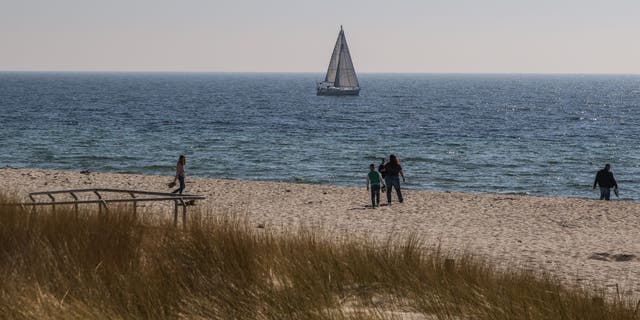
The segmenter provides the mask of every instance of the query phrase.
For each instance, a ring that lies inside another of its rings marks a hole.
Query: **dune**
[[[367,238],[378,240],[411,235],[418,236],[427,246],[439,246],[446,252],[465,252],[487,258],[500,268],[522,268],[551,274],[567,285],[604,290],[631,297],[640,297],[640,203],[625,201],[608,202],[588,199],[543,197],[496,194],[481,194],[404,190],[405,202],[400,204],[394,201],[391,205],[373,209],[369,207],[369,192],[364,188],[270,182],[199,178],[187,176],[186,193],[203,195],[208,198],[196,204],[214,214],[232,213],[245,216],[249,224],[262,229],[280,232],[303,228],[336,237]],[[82,188],[116,188],[166,192],[171,191],[166,185],[173,177],[131,174],[87,173],[50,170],[2,168],[0,172],[4,192],[16,195],[26,201],[30,192]],[[164,206],[170,209],[171,203],[145,203],[145,208]],[[167,210],[167,217],[171,216],[171,210]]]

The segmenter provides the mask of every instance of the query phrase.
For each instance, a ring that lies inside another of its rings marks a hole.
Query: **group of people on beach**
[[[403,203],[404,199],[402,195],[400,183],[400,178],[402,178],[402,183],[406,182],[404,174],[399,158],[395,155],[391,154],[388,161],[383,158],[376,171],[376,167],[373,163],[369,165],[369,171],[366,177],[366,183],[367,189],[370,193],[372,208],[380,207],[380,192],[386,192],[387,205],[391,205],[392,199],[392,189],[396,190],[397,199],[399,203]],[[610,164],[607,163],[603,168],[597,172],[593,185],[594,190],[598,185],[600,189],[600,200],[610,201],[611,189],[613,189],[616,196],[618,196],[618,186],[613,174]],[[179,187],[171,192],[181,194],[185,188],[185,172],[186,158],[184,155],[180,155],[176,165],[176,173],[173,181],[167,185],[170,187],[174,187],[178,181]]]
[[[371,190],[371,195],[372,207],[374,208],[380,205],[380,191],[386,188],[387,201],[387,205],[390,205],[392,201],[392,189],[395,188],[399,204],[404,201],[401,190],[400,183],[401,176],[404,184],[405,180],[404,174],[398,157],[391,153],[388,161],[382,160],[377,172],[374,164],[370,164],[370,171],[367,177],[367,190]],[[171,192],[182,194],[185,188],[185,173],[186,157],[181,154],[176,164],[176,173],[173,181],[168,184],[169,187],[174,187],[179,182],[179,187]]]
[[[367,190],[370,191],[372,208],[380,207],[380,193],[382,190],[386,191],[387,205],[391,205],[392,199],[392,189],[395,189],[399,204],[404,202],[400,185],[400,177],[402,177],[403,183],[406,181],[399,159],[396,155],[391,154],[388,161],[383,159],[377,170],[374,164],[370,164],[369,169],[366,179]]]

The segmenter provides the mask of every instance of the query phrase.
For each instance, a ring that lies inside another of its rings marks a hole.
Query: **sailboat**
[[[342,26],[340,26],[340,31],[332,53],[325,80],[317,83],[317,95],[359,95],[360,88],[348,47]]]

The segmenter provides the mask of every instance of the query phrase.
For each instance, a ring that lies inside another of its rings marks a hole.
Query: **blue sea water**
[[[0,76],[0,166],[172,175],[178,154],[188,155],[187,172],[189,176],[278,181],[353,186],[364,186],[367,167],[392,153],[400,157],[407,179],[406,188],[448,191],[483,192],[593,198],[598,194],[591,190],[595,172],[606,163],[611,163],[619,183],[622,199],[640,200],[640,76],[594,75],[360,74],[362,93],[356,97],[319,97],[315,95],[315,81],[322,78],[322,74],[144,73],[66,73],[2,72]]]

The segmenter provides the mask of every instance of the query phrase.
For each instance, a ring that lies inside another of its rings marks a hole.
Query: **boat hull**
[[[320,96],[355,96],[359,95],[360,88],[345,88],[329,87],[325,87],[323,88],[317,88],[317,95]]]

